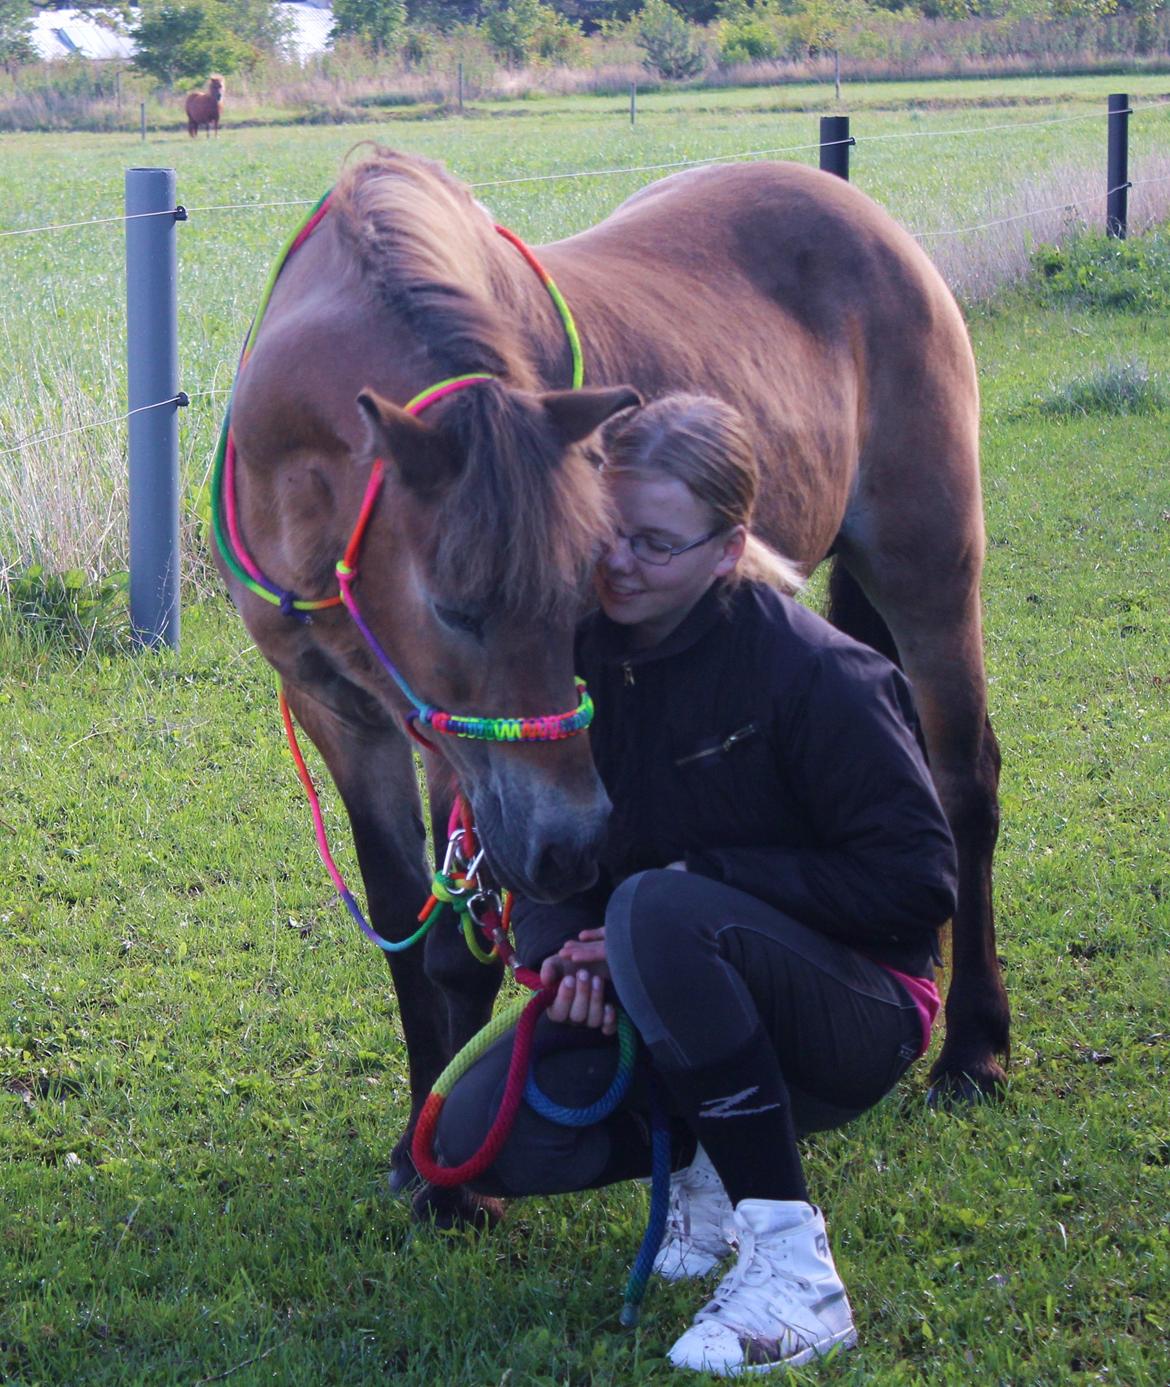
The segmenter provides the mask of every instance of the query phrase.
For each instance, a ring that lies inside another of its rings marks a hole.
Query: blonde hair
[[[799,590],[805,579],[796,565],[750,532],[759,480],[759,465],[742,415],[729,404],[710,396],[679,393],[661,397],[618,422],[605,436],[606,469],[655,478],[667,477],[680,481],[708,508],[722,528],[742,525],[747,532],[745,551],[735,570],[722,581],[729,586],[744,580],[759,581],[789,593]]]

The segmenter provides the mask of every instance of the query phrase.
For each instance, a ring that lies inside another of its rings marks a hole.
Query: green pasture
[[[678,1380],[661,1359],[699,1302],[696,1290],[652,1286],[636,1333],[617,1328],[621,1289],[646,1216],[642,1187],[518,1204],[491,1237],[419,1230],[385,1188],[385,1161],[406,1112],[404,1060],[387,970],[333,899],[278,727],[272,678],[230,609],[202,577],[191,582],[181,653],[124,654],[103,625],[89,646],[62,637],[43,611],[21,616],[0,600],[0,1380],[18,1387],[396,1383],[580,1387]],[[989,544],[985,599],[992,714],[1004,748],[1003,829],[997,864],[999,948],[1016,1018],[1010,1088],[1001,1103],[951,1115],[926,1110],[921,1066],[882,1107],[847,1130],[808,1142],[808,1171],[857,1313],[859,1349],[788,1377],[798,1383],[1165,1387],[1170,1380],[1170,828],[1170,502],[1165,413],[1155,393],[1123,413],[1067,412],[1116,363],[1141,363],[1153,381],[1170,381],[1170,338],[1164,318],[1026,291],[970,316],[984,399],[984,474]],[[471,182],[689,158],[815,140],[815,116],[733,110],[644,111],[632,132],[613,101],[572,101],[555,114],[349,128],[225,131],[219,142],[86,136],[0,139],[1,230],[118,215],[126,164],[173,164],[188,207],[317,197],[352,141],[370,134],[443,159]],[[122,231],[118,224],[0,239],[0,469],[43,467],[65,494],[123,467],[119,430],[71,434],[36,454],[2,452],[24,436],[122,412]],[[236,352],[269,262],[299,210],[195,212],[180,233],[185,465],[192,493],[204,473]],[[997,181],[1042,175],[1066,158],[1104,168],[1102,120],[994,135],[958,146],[898,139],[855,150],[855,180],[908,220],[937,208],[974,221]],[[588,225],[651,174],[483,189],[500,217],[537,242]],[[1090,110],[1110,83],[1062,79],[1054,113]],[[916,129],[911,111],[871,109],[863,127],[890,134]],[[343,871],[357,875],[335,795],[324,801]],[[1165,111],[1134,122],[1134,151],[1165,143]],[[973,112],[930,110],[921,126],[967,128]],[[0,560],[19,553],[20,536],[0,529]]]
[[[825,88],[653,92],[640,98],[637,126],[630,128],[627,104],[613,98],[575,97],[497,105],[462,119],[381,121],[364,125],[232,128],[229,112],[219,141],[189,140],[179,120],[142,143],[135,135],[0,135],[0,232],[36,232],[0,236],[0,362],[6,363],[0,402],[0,438],[16,441],[115,416],[124,411],[124,234],[120,216],[126,166],[173,166],[180,200],[192,213],[179,230],[182,386],[193,398],[184,420],[184,448],[194,475],[204,466],[240,345],[269,265],[290,229],[335,178],[340,162],[356,142],[373,139],[442,160],[470,183],[498,218],[537,244],[594,224],[640,186],[681,163],[757,152],[814,164]],[[1087,77],[847,86],[841,106],[855,111],[852,179],[909,227],[929,234],[980,225],[1003,214],[1005,192],[1030,199],[1029,207],[1077,203],[1082,217],[1101,224],[1105,183],[1105,94],[1123,79]],[[1170,81],[1145,74],[1125,82],[1140,109],[1131,120],[1131,177],[1170,174],[1163,155],[1170,132]],[[114,452],[110,484],[117,484],[120,435],[100,435],[89,446]],[[41,232],[37,228],[92,220],[95,224]]]

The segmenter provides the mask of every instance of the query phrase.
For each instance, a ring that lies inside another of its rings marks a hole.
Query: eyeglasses
[[[707,543],[722,533],[726,527],[719,527],[700,537],[680,545],[671,545],[664,541],[642,533],[627,536],[618,531],[618,538],[628,543],[633,556],[640,561],[657,566],[664,566],[670,563],[672,558]]]

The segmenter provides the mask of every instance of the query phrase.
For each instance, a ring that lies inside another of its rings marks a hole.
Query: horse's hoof
[[[968,1107],[1002,1098],[1006,1085],[1006,1076],[1002,1068],[993,1060],[988,1060],[977,1068],[954,1070],[935,1070],[927,1097],[927,1105],[934,1110],[950,1110]]]
[[[392,1162],[387,1177],[387,1181],[391,1194],[396,1197],[409,1195],[419,1188],[422,1182],[411,1161],[407,1160],[402,1163]]]
[[[427,1183],[415,1193],[412,1199],[412,1214],[417,1221],[426,1223],[439,1230],[450,1230],[470,1227],[485,1232],[491,1231],[504,1217],[505,1203],[500,1199],[477,1194],[465,1187],[442,1188]]]

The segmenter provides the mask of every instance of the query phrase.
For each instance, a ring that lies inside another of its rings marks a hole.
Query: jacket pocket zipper
[[[732,732],[721,742],[714,746],[687,755],[675,760],[676,766],[682,766],[715,755],[725,753],[738,743],[755,734],[759,729],[758,723],[752,722]]]

